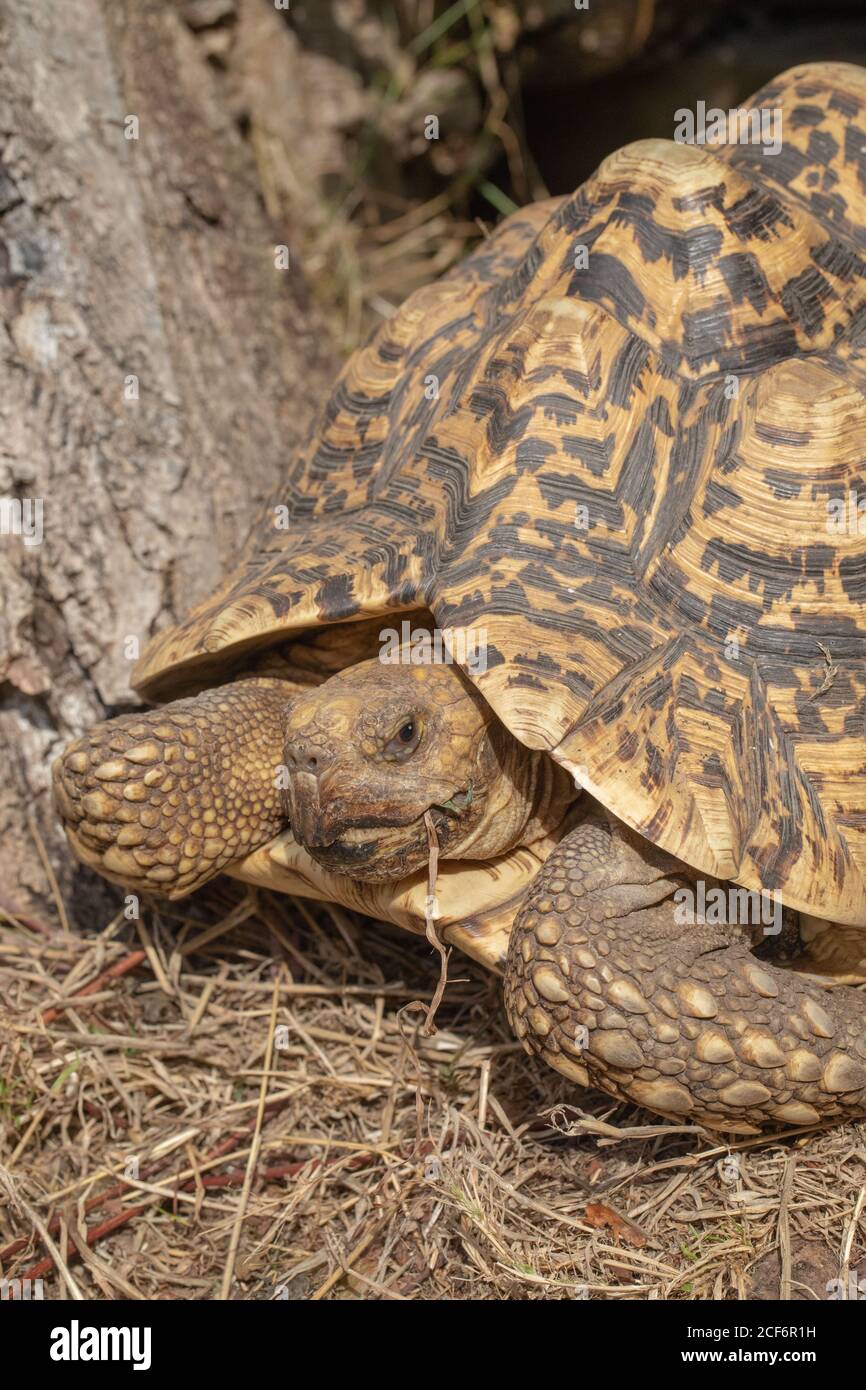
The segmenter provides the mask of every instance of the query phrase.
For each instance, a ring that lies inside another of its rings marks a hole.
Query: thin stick
[[[310,1158],[260,1170],[258,1176],[264,1180],[296,1176],[307,1168],[330,1167],[342,1162],[348,1170],[358,1171],[373,1165],[364,1158],[380,1156],[385,1152],[380,1148],[371,1148],[358,1144],[341,1143],[341,1147],[350,1147],[363,1150],[347,1161],[337,1156],[326,1159]],[[147,1211],[159,1198],[170,1194],[152,1184],[144,1189],[152,1194],[149,1200],[139,1205],[127,1207],[97,1226],[85,1228],[87,1244],[91,1247]],[[205,1177],[200,1179],[203,1188],[238,1186],[242,1180],[238,1173]],[[26,1270],[23,1277],[33,1279],[50,1274],[57,1263],[49,1257]],[[28,1244],[28,1238],[20,1238],[4,1250],[3,1257],[10,1257]],[[66,1261],[83,1258],[71,1237],[67,1243]],[[191,1192],[197,1185],[194,1179],[184,1183],[178,1191]],[[140,1186],[127,1180],[123,1190],[128,1191]],[[58,1217],[49,1224],[59,1230],[61,1224]],[[107,1194],[103,1194],[96,1201],[103,1202]],[[310,1141],[327,1144],[325,1139]]]
[[[491,1066],[491,1059],[487,1058],[481,1063],[479,1083],[478,1118],[479,1129],[484,1129],[486,1123],[489,1092],[489,1086]]]
[[[228,1301],[232,1283],[236,1258],[244,1217],[261,1146],[261,1132],[265,1109],[274,1041],[279,995],[278,980],[275,980],[272,1001],[265,1061],[253,1136],[249,1154],[243,1187],[239,1199],[236,1217],[224,1270],[220,1297]]]
[[[846,1300],[850,1297],[849,1280],[849,1274],[852,1248],[861,1214],[866,1204],[866,1186],[862,1186],[843,1242],[841,1268],[841,1281],[844,1292],[843,1296]]]
[[[32,835],[56,905],[63,932],[68,936],[72,934],[63,898],[36,821],[35,817],[31,811],[26,818]]]
[[[97,991],[104,982],[119,978],[146,960],[146,953],[142,948],[131,952],[121,960],[103,971],[75,995],[60,1003],[43,1010],[41,1017],[43,1024],[55,1021],[65,1009],[74,1006],[76,1001]]]
[[[445,947],[438,934],[434,917],[436,887],[438,873],[439,843],[431,813],[428,809],[424,816],[427,831],[429,851],[428,870],[428,891],[425,906],[425,934],[428,941],[440,955],[440,974],[438,983],[427,1011],[423,1032],[427,1037],[435,1033],[434,1020],[447,984],[448,962],[450,953]]]
[[[0,920],[8,921],[17,927],[24,927],[36,932],[45,937],[49,938],[54,934],[54,930],[37,919],[15,912],[4,899],[0,896]]]
[[[792,1253],[790,1231],[790,1205],[796,1165],[796,1154],[787,1154],[783,1175],[781,1198],[778,1211],[778,1231],[781,1263],[780,1286],[780,1300],[791,1301]]]
[[[248,1152],[247,1148],[237,1151],[234,1146],[251,1132],[254,1122],[246,1127],[231,1132],[200,1161],[199,1170],[245,1156]],[[88,1214],[109,1202],[123,1197],[132,1190],[129,1180],[125,1179],[84,1202],[84,1212]],[[57,1201],[75,1191],[100,1179],[115,1176],[112,1169],[104,1169],[48,1195],[48,1200]],[[176,1139],[171,1148],[160,1154],[155,1161],[146,1165],[142,1171],[145,1177],[157,1174],[169,1159],[177,1144]],[[28,1245],[28,1239],[24,1237],[15,1240],[0,1251],[0,1264]],[[99,1240],[107,1232],[105,1227],[89,1228],[91,1245]],[[146,1209],[146,1207],[126,1208],[119,1225]],[[163,1181],[174,1184],[195,1170],[190,1169],[183,1173],[170,1175]],[[47,1225],[49,1233],[56,1234],[60,1229],[60,1218],[54,1217]],[[325,1140],[305,1137],[295,1137],[294,1143],[329,1143]],[[268,1103],[271,1109],[283,1106],[285,1098]],[[107,1228],[113,1230],[119,1222],[115,1216]],[[363,1145],[355,1144],[353,1148],[363,1149]],[[27,1276],[36,1277],[31,1270]]]
[[[72,1299],[83,1302],[84,1296],[75,1281],[60,1250],[52,1239],[45,1225],[32,1207],[15,1189],[11,1175],[5,1169],[0,1169],[0,1184],[5,1190],[12,1206],[22,1210],[32,1224],[49,1253],[49,1258],[44,1262],[49,1268],[53,1265],[57,1270]]]
[[[353,1263],[373,1241],[387,1221],[387,1216],[375,1222],[372,1227],[353,1248],[342,1263],[310,1297],[310,1301],[321,1301],[327,1294],[350,1270]]]

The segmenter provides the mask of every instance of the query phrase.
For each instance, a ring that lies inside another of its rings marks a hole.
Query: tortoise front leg
[[[76,855],[104,875],[130,889],[178,899],[197,888],[221,870],[267,842],[287,826],[276,773],[283,757],[284,731],[291,698],[296,688],[281,680],[249,678],[147,712],[127,715],[102,723],[67,748],[53,766],[55,801]]]
[[[694,880],[695,874],[612,819],[592,818],[581,824],[558,846],[530,888],[511,935],[505,981],[505,1000],[510,1022],[526,1048],[565,1075],[673,1118],[697,1121],[712,1128],[750,1133],[768,1124],[807,1124],[832,1117],[848,1118],[866,1112],[866,996],[847,986],[828,992],[803,977],[752,957],[747,942],[723,927],[677,922],[672,895],[677,887]]]

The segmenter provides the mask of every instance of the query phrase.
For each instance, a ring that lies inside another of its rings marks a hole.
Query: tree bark
[[[65,742],[84,727],[135,700],[128,680],[134,658],[149,636],[206,594],[235,556],[251,523],[307,429],[335,367],[333,352],[291,253],[292,228],[270,222],[261,203],[249,152],[216,95],[212,75],[170,0],[65,0],[61,22],[53,0],[0,0],[4,55],[0,110],[0,503],[0,738],[6,770],[0,781],[0,909],[26,916],[50,916],[62,899],[71,918],[93,909],[97,891],[91,875],[79,876],[57,826],[48,793],[51,761]],[[15,534],[42,501],[42,534]],[[274,253],[287,244],[290,268]]]

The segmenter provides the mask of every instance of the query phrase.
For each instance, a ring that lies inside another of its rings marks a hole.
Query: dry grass
[[[248,892],[227,881],[192,905],[150,912],[139,925],[117,918],[96,935],[78,936],[38,924],[4,925],[0,950],[0,1152],[0,1274],[44,1279],[45,1297],[241,1299],[683,1299],[827,1296],[827,1284],[866,1259],[864,1126],[726,1144],[695,1128],[668,1126],[596,1093],[583,1093],[525,1057],[508,1032],[495,979],[456,956],[434,1038],[421,1038],[419,1025],[438,972],[427,942],[334,909]]]

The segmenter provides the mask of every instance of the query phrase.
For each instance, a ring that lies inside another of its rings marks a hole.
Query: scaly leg
[[[597,816],[579,825],[554,851],[530,889],[511,936],[505,982],[505,1001],[511,1023],[529,1053],[537,1053],[562,1074],[673,1118],[697,1121],[712,1128],[751,1134],[770,1124],[805,1124],[866,1113],[866,995],[848,987],[826,992],[813,981],[753,957],[746,942],[724,927],[677,922],[672,895],[676,888],[695,879],[694,873],[611,818]]]
[[[281,680],[248,678],[147,712],[127,715],[100,724],[67,748],[53,766],[55,800],[71,843],[78,856],[107,877],[134,891],[145,891],[179,899],[287,828],[276,772],[283,758],[284,729],[294,687]]]

